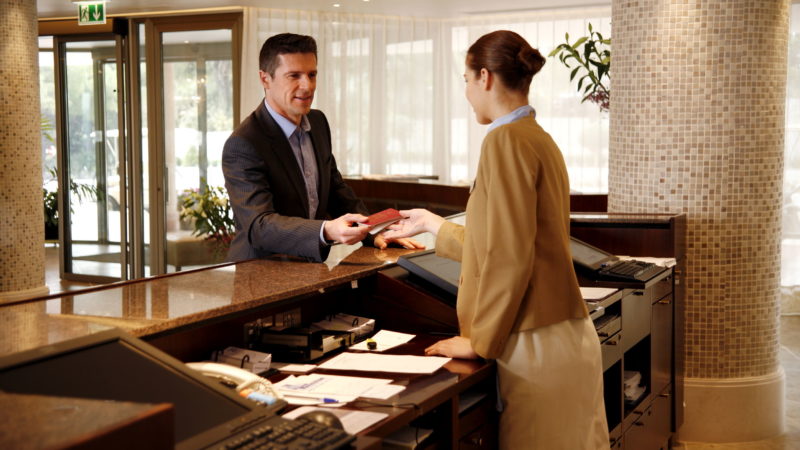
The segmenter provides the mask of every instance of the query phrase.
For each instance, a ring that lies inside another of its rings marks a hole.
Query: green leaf
[[[557,46],[556,48],[551,51],[548,55],[548,57],[552,57],[558,53],[559,49]]]
[[[580,78],[578,83],[577,90],[580,92],[583,83],[587,77],[586,75]]]
[[[573,69],[570,75],[570,81],[572,81],[580,68],[580,66],[578,66]]]
[[[572,46],[573,48],[577,48],[578,47],[582,44],[587,41],[588,38],[584,36],[584,37],[579,38]]]
[[[592,32],[593,28],[592,29],[592,25],[589,21],[588,25],[588,29],[590,33]]]

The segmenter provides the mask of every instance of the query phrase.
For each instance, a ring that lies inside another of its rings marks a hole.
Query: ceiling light
[[[339,3],[335,3],[334,2],[333,7],[337,8],[341,6],[340,5]]]

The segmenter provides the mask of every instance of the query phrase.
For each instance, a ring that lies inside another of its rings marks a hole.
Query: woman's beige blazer
[[[496,358],[501,354],[510,333],[537,328],[569,319],[587,317],[587,310],[579,290],[571,258],[569,242],[569,182],[562,154],[550,136],[530,116],[496,128],[489,133],[483,141],[477,176],[466,208],[466,227],[445,222],[437,235],[436,253],[462,262],[457,305],[461,336],[469,337],[474,350],[483,358]]]

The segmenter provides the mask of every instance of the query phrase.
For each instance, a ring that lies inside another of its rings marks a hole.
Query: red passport
[[[387,226],[400,220],[403,218],[397,209],[389,208],[369,216],[364,224],[372,226],[374,228],[369,233],[374,234],[380,231]]]

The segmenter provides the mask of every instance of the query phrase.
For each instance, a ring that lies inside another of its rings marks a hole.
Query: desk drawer
[[[666,276],[660,280],[652,286],[648,288],[648,292],[651,303],[653,303],[663,298],[668,295],[672,292],[673,284],[673,276],[670,268],[670,274]]]
[[[607,370],[622,358],[622,347],[621,343],[622,337],[620,333],[618,333],[605,340],[601,345],[601,352],[602,356],[603,372]]]
[[[651,311],[652,307],[648,291],[638,289],[632,291],[622,298],[622,342],[623,352],[627,351],[637,343],[650,334],[651,324]]]

